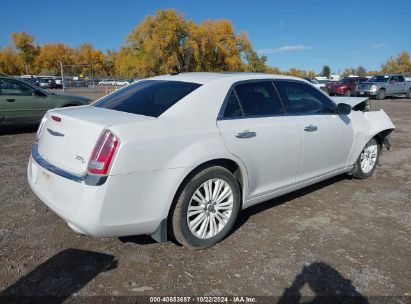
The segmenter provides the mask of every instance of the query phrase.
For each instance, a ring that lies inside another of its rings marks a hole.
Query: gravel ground
[[[213,247],[202,251],[192,251],[171,242],[157,243],[147,236],[100,239],[76,234],[32,193],[26,181],[26,166],[35,130],[31,128],[14,128],[3,130],[0,137],[0,295],[16,294],[23,295],[59,295],[66,299],[71,295],[101,295],[108,296],[131,295],[291,295],[298,296],[339,295],[359,295],[371,301],[376,296],[406,296],[411,294],[411,202],[409,197],[411,190],[411,100],[398,99],[373,102],[373,109],[383,108],[391,117],[397,128],[391,139],[394,148],[382,155],[381,165],[368,180],[356,180],[343,175],[243,211],[233,232],[227,239]]]

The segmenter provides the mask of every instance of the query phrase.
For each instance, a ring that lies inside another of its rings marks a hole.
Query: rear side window
[[[333,114],[335,111],[335,106],[329,99],[316,89],[306,84],[301,82],[291,81],[275,81],[276,88],[277,88],[283,101],[286,112],[294,114],[319,114],[324,113]]]
[[[159,116],[183,98],[201,86],[201,84],[176,81],[146,80],[132,84],[109,95],[92,104],[93,106],[115,110],[129,113],[155,117]]]
[[[244,117],[253,116],[267,116],[279,114],[283,114],[284,110],[282,104],[274,87],[271,81],[265,81],[261,82],[253,82],[240,84],[235,87],[235,91],[238,97]]]
[[[228,118],[239,118],[243,117],[243,114],[241,109],[237,98],[234,92],[235,91],[232,91],[227,101],[226,106],[223,117]]]

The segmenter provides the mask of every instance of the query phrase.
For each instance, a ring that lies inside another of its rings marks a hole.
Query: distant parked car
[[[114,85],[121,86],[129,85],[131,83],[127,80],[116,80],[114,84]]]
[[[56,77],[55,79],[54,77],[56,89],[62,89],[63,87],[62,78],[60,77]]]
[[[338,95],[351,96],[355,96],[356,87],[358,83],[361,83],[367,81],[367,77],[346,77],[336,83],[331,83],[326,86],[327,93],[331,96]]]
[[[20,80],[21,80],[28,83],[33,85],[37,87],[39,87],[39,85],[40,79],[37,77],[32,77],[30,78],[20,78]]]
[[[407,98],[411,98],[411,82],[406,81],[405,76],[398,74],[386,74],[382,75],[376,75],[374,76],[366,82],[362,83],[357,86],[357,96],[370,96],[375,98],[382,101],[385,97],[392,96],[402,96]]]
[[[56,81],[54,79],[50,78],[39,78],[39,87],[45,89],[53,89],[57,88]]]
[[[111,86],[115,85],[115,80],[113,79],[105,79],[101,81],[97,84],[100,85],[107,86]]]
[[[16,79],[8,77],[0,76],[0,125],[11,124],[34,124],[39,123],[47,110],[54,108],[83,105],[89,104],[90,99],[85,97],[70,95],[58,95],[44,90],[26,82]]]
[[[315,78],[303,78],[308,81],[317,88],[322,90],[325,91],[326,89],[326,85],[323,83],[318,82]]]

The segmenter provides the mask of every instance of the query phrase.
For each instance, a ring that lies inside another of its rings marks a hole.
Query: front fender
[[[384,141],[391,133],[395,128],[395,127],[388,115],[382,110],[378,111],[372,111],[368,112],[354,111],[350,114],[350,116],[353,122],[354,132],[354,136],[352,148],[349,156],[347,162],[347,166],[350,166],[354,165],[367,142],[378,134],[381,134],[383,138],[380,138]]]

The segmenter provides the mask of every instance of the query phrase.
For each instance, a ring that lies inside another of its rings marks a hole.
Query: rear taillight
[[[88,173],[94,174],[105,175],[108,171],[119,144],[119,141],[110,131],[106,130],[100,136],[92,152],[88,166]]]
[[[47,114],[46,114],[41,121],[41,122],[38,128],[34,141],[35,144],[39,144],[40,137],[45,124],[47,120]]]

